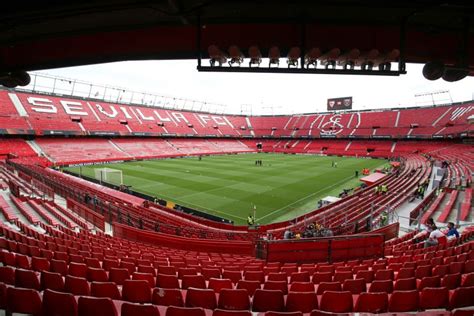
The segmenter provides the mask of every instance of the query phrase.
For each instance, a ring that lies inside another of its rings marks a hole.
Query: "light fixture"
[[[234,45],[233,45],[229,47],[228,51],[230,59],[228,63],[231,68],[233,64],[237,64],[240,66],[241,64],[244,60],[244,56],[242,52],[240,50],[238,46]]]
[[[297,67],[299,63],[299,59],[301,55],[301,49],[298,47],[292,47],[289,52],[287,56],[287,60],[288,68],[289,68],[292,66]]]
[[[210,45],[208,48],[208,52],[210,59],[210,63],[211,67],[215,67],[217,62],[219,68],[223,64],[227,62],[227,56],[215,45]]]
[[[309,68],[311,65],[315,67],[313,68],[317,68],[317,61],[320,56],[321,56],[321,52],[319,48],[312,48],[306,53],[305,58],[305,62],[306,68]]]
[[[272,64],[278,65],[276,66],[279,67],[280,52],[279,48],[276,46],[274,46],[270,48],[268,56],[269,58],[269,67],[270,69]]]
[[[262,55],[258,46],[251,46],[248,51],[250,59],[249,63],[249,67],[252,67],[252,65],[257,65],[257,67],[259,67],[262,61]]]

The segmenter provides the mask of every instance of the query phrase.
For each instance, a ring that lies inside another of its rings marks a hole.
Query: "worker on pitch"
[[[247,218],[248,227],[249,226],[253,226],[255,223],[255,219],[250,213]]]

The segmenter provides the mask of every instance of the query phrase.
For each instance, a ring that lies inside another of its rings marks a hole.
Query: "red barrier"
[[[87,207],[80,204],[75,201],[68,198],[67,201],[67,207],[75,213],[79,215],[81,217],[90,222],[95,226],[102,230],[103,232],[105,229],[105,223],[104,216],[101,215],[95,212]]]
[[[142,230],[118,223],[113,223],[113,231],[114,237],[117,237],[140,242],[177,248],[185,250],[196,251],[209,252],[228,253],[246,255],[254,255],[254,246],[252,242],[242,241],[220,240],[217,239],[211,240],[183,237]]]
[[[399,226],[400,226],[399,222],[396,222],[391,224],[370,232],[362,233],[365,234],[381,234],[384,236],[384,240],[387,241],[394,238],[398,237],[399,230]]]
[[[295,240],[259,241],[257,244],[257,253],[259,258],[264,259],[270,262],[294,262],[298,263],[311,262],[330,262],[379,257],[383,256],[384,248],[384,235],[380,234],[363,234],[359,235],[353,235],[324,238],[304,239]]]

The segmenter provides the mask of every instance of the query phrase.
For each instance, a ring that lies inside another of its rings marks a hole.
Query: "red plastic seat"
[[[464,269],[464,262],[453,262],[449,264],[449,274],[463,273]]]
[[[316,293],[319,295],[321,295],[326,291],[342,291],[342,287],[340,282],[321,282],[317,287]]]
[[[401,268],[398,272],[397,276],[396,277],[397,281],[399,279],[403,279],[415,277],[415,269],[413,268]]]
[[[65,285],[63,277],[58,273],[43,271],[40,277],[41,289],[48,289],[56,291],[63,291]]]
[[[224,270],[222,274],[222,278],[231,279],[234,284],[238,283],[238,281],[242,279],[242,275],[241,271],[238,271]]]
[[[337,281],[342,283],[343,282],[346,280],[351,280],[353,279],[353,275],[351,271],[336,271],[333,278],[333,281]]]
[[[254,294],[252,310],[256,312],[277,311],[284,311],[284,299],[283,292],[276,290],[269,290],[257,289]]]
[[[92,315],[111,316],[117,316],[118,313],[113,301],[109,298],[101,297],[102,298],[94,297],[79,297],[78,302],[78,316],[88,316]]]
[[[290,291],[287,296],[286,305],[285,311],[290,312],[295,312],[297,311],[305,313],[309,313],[314,309],[318,309],[318,301],[316,293],[312,292],[292,292]]]
[[[153,290],[152,299],[152,303],[156,305],[169,306],[176,306],[183,307],[184,305],[184,301],[182,293],[180,289],[172,289],[154,288]]]
[[[33,289],[18,288],[12,287],[8,287],[6,291],[6,307],[7,315],[10,315],[7,313],[17,313],[30,314],[36,316],[40,316],[42,313],[42,300],[39,292]]]
[[[77,277],[86,278],[87,276],[87,267],[85,264],[81,263],[78,263],[72,262],[69,264],[68,273],[69,275]]]
[[[153,305],[146,305],[134,303],[126,302],[122,304],[121,309],[121,316],[138,316],[136,315],[145,316],[160,316],[160,314],[157,306]]]
[[[352,294],[348,291],[325,291],[322,295],[320,303],[320,310],[328,312],[337,313],[342,313],[351,312],[353,307],[353,301]]]
[[[28,288],[32,289],[39,290],[41,289],[40,282],[37,273],[31,270],[16,269],[15,272],[15,284],[17,287]]]
[[[40,272],[43,271],[49,271],[50,267],[50,262],[46,258],[36,257],[32,257],[31,260],[31,266],[32,270]]]
[[[203,275],[206,280],[208,280],[211,278],[220,279],[221,277],[221,273],[219,269],[215,268],[202,268],[201,270],[201,274]]]
[[[206,316],[204,309],[197,307],[192,308],[188,307],[181,307],[171,306],[167,308],[165,316]]]
[[[302,271],[300,272],[295,272],[291,273],[290,278],[290,283],[299,282],[310,282],[310,275],[308,271]]]
[[[263,288],[263,289],[270,290],[278,290],[282,291],[285,296],[288,292],[288,283],[285,281],[268,281],[264,283]]]
[[[44,315],[65,316],[74,315],[78,315],[78,306],[73,294],[54,291],[48,289],[43,292],[43,304],[42,309]]]
[[[233,287],[232,281],[229,279],[224,279],[212,278],[213,277],[209,278],[208,287],[209,289],[213,289],[215,293],[221,293],[219,292],[223,289],[232,289]]]
[[[7,285],[4,283],[0,282],[0,309],[6,310],[7,304]]]
[[[315,284],[311,282],[295,282],[290,284],[290,293],[291,291],[296,292],[315,292]]]
[[[465,274],[462,279],[462,283],[461,286],[463,287],[467,287],[474,286],[474,273],[467,273],[469,274]]]
[[[267,275],[267,281],[283,281],[287,282],[287,280],[288,278],[286,273],[280,272],[272,272]]]
[[[109,298],[115,300],[119,300],[121,299],[121,295],[119,290],[117,284],[113,282],[92,282],[91,285],[91,295],[95,297],[102,298]]]
[[[189,275],[197,275],[197,270],[194,268],[185,268],[183,267],[178,269],[178,277],[179,279],[183,279],[184,276]]]
[[[264,316],[303,316],[303,313],[298,311],[292,312],[279,312],[269,311],[264,314]]]
[[[366,283],[364,279],[360,278],[361,279],[346,279],[344,282],[342,287],[343,291],[349,291],[353,294],[356,295],[367,291],[366,287]]]
[[[422,279],[423,277],[427,277],[431,276],[432,269],[431,265],[421,265],[423,266],[418,265],[415,271],[415,277],[418,279]]]
[[[355,278],[362,278],[364,279],[366,283],[371,283],[374,279],[374,271],[370,270],[361,270],[357,272]]]
[[[157,269],[159,274],[172,275],[176,276],[177,274],[176,268],[173,266],[171,266],[159,265]]]
[[[93,268],[97,268],[99,269],[103,267],[101,265],[99,259],[95,258],[91,258],[87,257],[89,258],[85,258],[85,262],[88,267]],[[102,269],[106,270],[105,268]]]
[[[439,287],[441,282],[441,278],[438,276],[433,276],[431,277],[424,277],[420,280],[419,281],[417,287],[419,291],[426,287]]]
[[[452,290],[459,287],[461,284],[461,274],[459,273],[455,274],[449,274],[444,276],[441,280],[441,285],[442,287],[446,287],[450,290]]]
[[[453,290],[451,296],[450,295],[449,309],[461,308],[462,307],[472,306],[472,299],[474,296],[474,286],[470,286],[472,287],[461,287]]]
[[[128,270],[124,268],[110,268],[109,273],[109,281],[114,282],[118,285],[123,285],[125,281],[130,279],[130,274]]]
[[[382,269],[375,272],[375,280],[393,280],[394,278],[394,271],[392,270],[386,269]]]
[[[449,290],[445,287],[436,287],[438,288],[430,287],[425,287],[420,293],[420,298],[419,307],[424,310],[429,309],[433,309],[448,308],[449,304]]]
[[[85,278],[76,277],[68,275],[65,278],[65,291],[72,294],[77,295],[83,295],[87,296],[90,295],[90,288],[89,284]]]
[[[243,310],[239,311],[229,310],[215,309],[213,312],[212,316],[252,316],[252,312]]]
[[[68,269],[66,261],[62,260],[57,260],[53,259],[51,260],[50,271],[53,272],[59,273],[64,276],[68,274]]]
[[[264,275],[263,271],[246,271],[244,275],[244,279],[250,281],[259,281],[260,283],[264,283],[265,279],[265,275]]]
[[[135,303],[151,303],[151,289],[150,285],[147,281],[143,280],[125,280],[122,289],[122,298],[123,300]]]
[[[149,273],[134,272],[132,275],[132,280],[144,280],[148,282],[150,286],[150,287],[154,287],[156,283],[153,274]]]
[[[250,309],[250,303],[249,296],[247,290],[243,289],[222,289],[219,296],[218,308],[226,310],[246,310]]]
[[[17,253],[15,256],[15,266],[19,268],[29,270],[31,267],[27,256],[22,254]]]
[[[15,269],[9,266],[0,266],[0,282],[10,285],[15,285]]]
[[[182,283],[181,285],[182,289],[187,289],[191,287],[196,288],[206,289],[206,282],[203,276],[201,275],[184,275],[182,279]]]
[[[322,282],[332,282],[332,272],[316,272],[313,274],[312,281],[314,284],[318,284]]]
[[[419,296],[417,290],[410,291],[394,291],[390,297],[389,302],[389,312],[404,312],[417,311],[419,307]]]
[[[216,296],[213,290],[209,289],[189,288],[186,294],[185,305],[188,307],[199,307],[207,309],[214,309],[217,307],[217,303]]]
[[[393,282],[390,280],[376,280],[372,282],[369,288],[369,292],[381,292],[392,293],[393,291]]]
[[[388,307],[388,294],[384,292],[377,292],[375,293],[361,293],[358,297],[355,305],[354,312],[365,313],[382,313],[387,311]]]
[[[156,269],[154,267],[147,265],[138,265],[137,270],[137,272],[142,273],[148,273],[154,275],[152,276],[156,276]]]
[[[120,268],[120,262],[116,259],[112,259],[104,258],[102,262],[102,268],[107,271],[109,271],[113,268]]]
[[[411,278],[399,279],[396,281],[395,282],[394,286],[394,290],[404,291],[415,290],[417,289],[417,283],[415,278],[413,277]]]
[[[256,281],[254,281],[240,280],[237,284],[237,289],[246,289],[249,295],[250,296],[254,296],[254,294],[257,289],[261,289],[261,286],[260,282]]]
[[[164,274],[159,273],[156,278],[156,286],[162,288],[180,288],[178,277],[176,275]]]
[[[443,277],[443,276],[448,274],[449,272],[449,265],[436,265],[432,270],[432,275],[434,276],[438,276]]]
[[[87,270],[87,280],[91,282],[95,281],[100,282],[104,282],[108,281],[108,276],[106,271],[100,268],[94,268],[88,267]]]

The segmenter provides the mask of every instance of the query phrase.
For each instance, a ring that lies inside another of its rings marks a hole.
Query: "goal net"
[[[122,171],[120,170],[109,168],[98,168],[94,169],[95,173],[95,179],[99,180],[101,182],[105,182],[116,185],[122,185],[123,183],[123,178]]]

